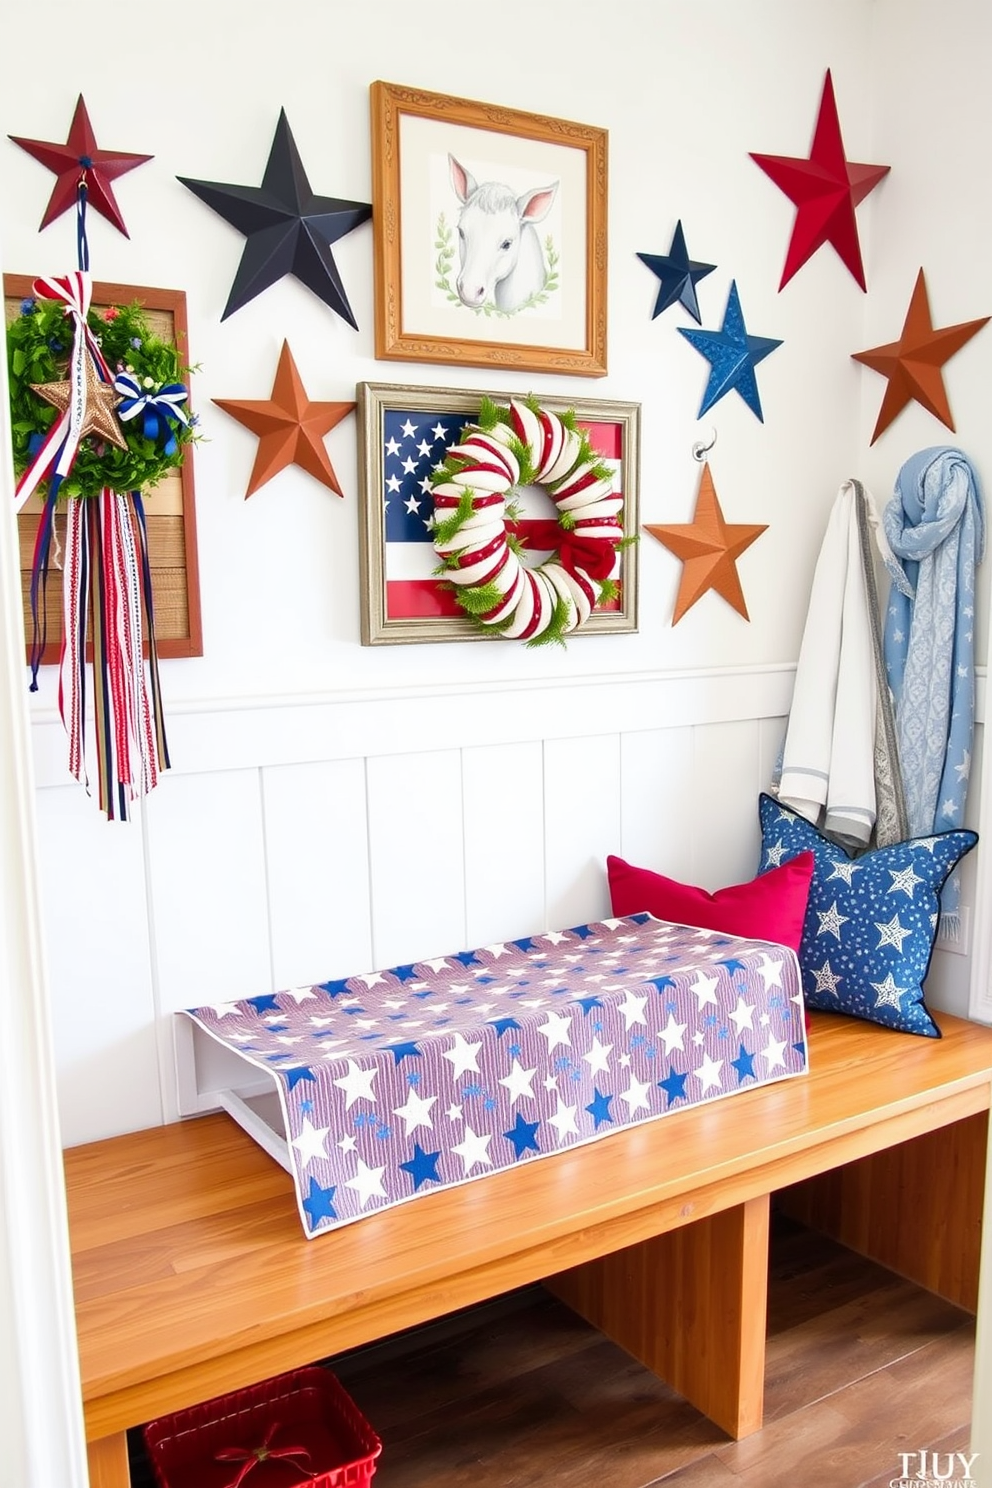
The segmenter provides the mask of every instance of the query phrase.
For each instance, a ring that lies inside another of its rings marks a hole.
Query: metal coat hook
[[[704,440],[695,442],[692,447],[692,456],[696,461],[701,463],[705,461],[706,457],[714,447],[717,441],[717,432],[714,426],[710,426],[708,430],[708,443]]]

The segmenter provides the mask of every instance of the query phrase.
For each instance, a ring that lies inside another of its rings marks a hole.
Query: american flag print
[[[308,1239],[397,1203],[606,1137],[611,1131],[806,1072],[807,1056],[799,966],[795,953],[781,946],[682,926],[635,914],[237,1001],[186,1010],[200,1029],[272,1078],[279,1096],[300,1218]]]
[[[382,489],[386,618],[392,620],[461,616],[452,590],[440,583],[434,573],[440,562],[433,548],[431,526],[433,516],[432,479],[450,446],[456,444],[463,428],[474,421],[476,413],[450,414],[411,409],[385,409],[383,418]],[[623,426],[619,421],[582,421],[593,449],[614,473],[614,493],[622,495]],[[513,529],[523,542],[540,533],[545,522],[555,520],[555,508],[549,496],[537,487],[526,487],[516,493],[522,516]],[[552,550],[539,548],[531,539],[527,549],[535,564],[544,560]],[[620,608],[620,599],[598,608]]]

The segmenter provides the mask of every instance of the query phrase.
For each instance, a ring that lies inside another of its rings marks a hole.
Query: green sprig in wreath
[[[89,310],[88,324],[114,377],[125,374],[138,393],[136,401],[145,400],[150,409],[120,424],[126,448],[90,437],[81,442],[73,466],[59,488],[60,497],[93,497],[106,487],[119,492],[146,491],[183,462],[185,448],[198,438],[196,415],[170,413],[160,398],[164,390],[184,385],[192,368],[184,365],[176,346],[154,333],[140,304]],[[7,349],[14,467],[18,477],[29,467],[48,430],[59,416],[58,409],[39,395],[33,386],[66,380],[73,335],[63,302],[29,298],[21,301],[20,312],[7,326]]]

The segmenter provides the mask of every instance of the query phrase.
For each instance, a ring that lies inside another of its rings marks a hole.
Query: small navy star
[[[668,1076],[663,1080],[657,1082],[658,1086],[665,1091],[669,1106],[676,1099],[685,1099],[685,1086],[688,1076],[688,1072],[678,1073],[674,1070],[674,1066],[670,1066]]]
[[[754,1055],[747,1052],[745,1046],[741,1042],[739,1055],[737,1059],[731,1062],[733,1068],[737,1071],[739,1084],[748,1076],[755,1078],[754,1065]]]
[[[601,1124],[607,1122],[613,1124],[614,1120],[610,1112],[610,1106],[613,1096],[603,1094],[594,1086],[594,1101],[584,1109],[590,1114],[593,1115],[596,1129]]]
[[[697,323],[701,322],[695,287],[697,282],[712,272],[717,266],[689,260],[682,224],[680,219],[676,226],[668,256],[637,252],[637,256],[656,276],[660,282],[652,319],[676,303],[681,303]]]
[[[315,1229],[322,1218],[337,1219],[337,1215],[332,1202],[336,1189],[333,1185],[326,1189],[321,1187],[314,1177],[310,1177],[308,1197],[302,1201],[302,1206],[310,1218],[310,1228]]]
[[[524,1120],[522,1113],[518,1112],[514,1127],[509,1131],[503,1133],[504,1137],[511,1142],[514,1148],[516,1161],[520,1159],[526,1150],[541,1151],[535,1138],[540,1122],[531,1123]]]
[[[440,1182],[436,1170],[440,1152],[426,1153],[415,1140],[413,1158],[399,1164],[400,1168],[408,1172],[413,1180],[414,1191],[418,1191],[423,1182],[429,1181]]]

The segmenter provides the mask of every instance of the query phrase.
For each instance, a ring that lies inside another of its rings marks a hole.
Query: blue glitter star
[[[748,335],[741,308],[735,280],[731,285],[723,322],[719,332],[680,327],[679,331],[710,363],[710,373],[699,411],[699,418],[729,391],[736,390],[757,418],[764,422],[755,374],[756,365],[782,344],[781,340]]]

